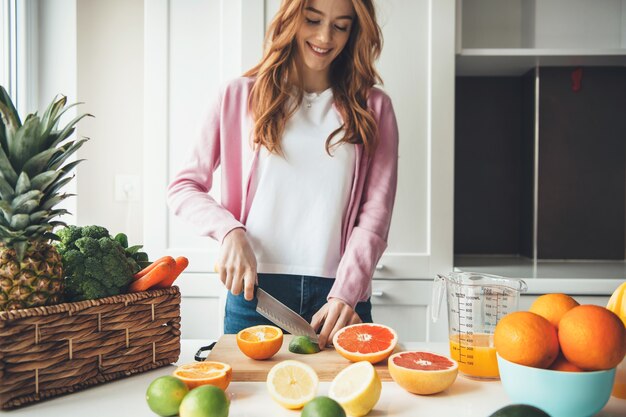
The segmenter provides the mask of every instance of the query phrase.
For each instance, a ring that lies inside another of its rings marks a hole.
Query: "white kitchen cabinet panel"
[[[439,318],[436,323],[431,320],[432,281],[404,280],[379,280],[373,280],[372,289],[372,315],[375,322],[387,325],[393,328],[398,334],[400,341],[447,341],[447,310],[444,298]]]
[[[209,339],[216,340],[223,332],[223,322],[226,291],[223,285],[215,274],[184,273],[176,281],[181,293],[181,337],[185,339]]]

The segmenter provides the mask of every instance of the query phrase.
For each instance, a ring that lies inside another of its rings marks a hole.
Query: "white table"
[[[35,417],[48,416],[71,417],[155,417],[145,402],[145,392],[151,381],[159,376],[171,374],[175,366],[168,366],[162,368],[116,381],[111,382],[71,394],[14,410],[1,413],[8,417]],[[381,398],[369,417],[391,416],[402,417],[430,416],[473,417],[486,417],[494,411],[510,403],[500,382],[478,382],[459,376],[453,386],[442,393],[431,396],[419,396],[408,393],[393,382],[384,382]],[[275,403],[268,394],[264,382],[232,382],[226,392],[231,399],[230,417],[297,417],[301,413],[284,409]],[[209,342],[202,340],[183,340],[179,364],[193,362],[196,350]],[[598,415],[602,417],[626,417],[626,400],[621,400],[611,397],[610,401]],[[409,349],[427,350],[448,355],[448,346],[444,343],[405,343],[404,348]],[[325,396],[328,392],[329,382],[321,382],[318,393]]]

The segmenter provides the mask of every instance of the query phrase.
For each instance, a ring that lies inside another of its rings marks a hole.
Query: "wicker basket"
[[[180,293],[176,286],[169,288],[115,296],[106,298],[5,312],[0,312],[0,408],[7,409],[76,391],[94,385],[121,378],[170,364],[178,360],[180,352]]]

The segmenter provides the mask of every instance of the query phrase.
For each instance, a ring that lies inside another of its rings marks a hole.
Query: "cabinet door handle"
[[[381,263],[378,263],[375,268],[375,270],[380,271],[384,269],[385,267],[385,265]]]
[[[383,291],[372,291],[372,294],[370,294],[374,297],[381,297],[385,294],[384,293]]]

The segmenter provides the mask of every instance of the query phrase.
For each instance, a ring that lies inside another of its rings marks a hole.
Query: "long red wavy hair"
[[[255,78],[248,104],[254,121],[253,144],[265,146],[270,152],[282,154],[280,139],[287,121],[296,110],[298,106],[289,106],[290,98],[296,99],[290,103],[301,103],[303,96],[302,82],[299,76],[295,59],[297,52],[296,33],[304,20],[304,11],[308,0],[283,0],[279,9],[266,34],[266,47],[262,60],[243,75]],[[363,144],[366,153],[370,154],[375,150],[378,140],[376,121],[367,107],[367,100],[370,89],[377,83],[383,83],[374,66],[375,60],[379,57],[382,47],[382,32],[377,22],[373,0],[352,0],[356,16],[352,24],[349,38],[344,48],[331,64],[330,79],[335,104],[343,120],[343,125],[329,135],[326,141],[326,149],[329,154],[331,148],[344,142],[354,144]],[[332,138],[343,130],[345,135],[331,145]],[[293,80],[298,80],[301,88],[293,89]]]

